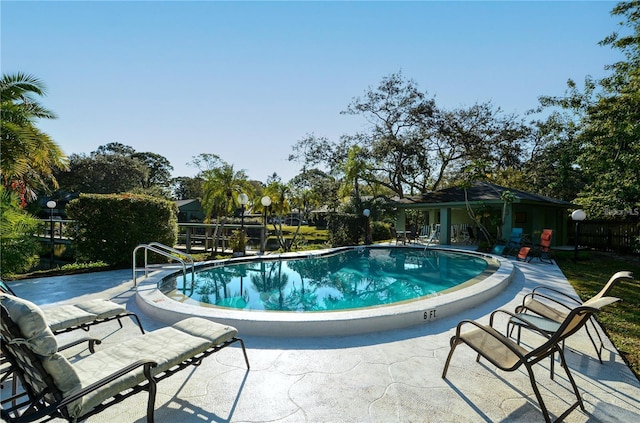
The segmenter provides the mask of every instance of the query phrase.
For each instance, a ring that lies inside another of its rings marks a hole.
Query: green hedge
[[[76,254],[77,261],[102,261],[115,266],[132,265],[132,253],[137,245],[154,241],[170,246],[176,245],[177,237],[177,206],[171,201],[145,195],[123,194],[81,194],[79,198],[72,200],[67,206],[66,211],[70,219],[76,220],[74,231]]]
[[[371,227],[372,239],[374,242],[379,241],[390,240],[392,237],[391,229],[391,225],[387,223],[381,222],[375,221],[377,222],[371,222]]]
[[[336,247],[352,245],[358,245],[362,239],[363,241],[365,222],[365,218],[358,215],[343,213],[335,213],[329,215],[327,219],[328,239],[329,242],[332,247]]]

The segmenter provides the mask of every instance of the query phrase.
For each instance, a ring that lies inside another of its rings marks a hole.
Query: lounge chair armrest
[[[62,407],[64,407],[81,398],[87,394],[140,367],[144,365],[144,372],[145,376],[149,381],[153,380],[150,370],[151,368],[156,366],[158,364],[151,360],[140,360],[102,379],[91,384],[58,402],[52,403],[47,406],[29,414],[28,419],[23,421],[36,421]],[[3,403],[13,399],[10,398],[2,401]]]
[[[62,351],[81,344],[85,342],[89,343],[87,344],[88,348],[91,353],[95,353],[95,345],[101,344],[101,340],[94,338],[81,338],[60,346],[58,347],[58,351]]]
[[[571,295],[565,293],[556,289],[544,286],[538,286],[533,289],[533,290],[531,294],[538,295],[543,295],[538,293],[541,290],[546,291],[550,291],[554,293],[562,296],[573,301],[578,305],[579,305],[583,304],[581,300]]]
[[[129,365],[116,372],[97,381],[89,385],[77,392],[65,398],[59,403],[58,402],[57,407],[61,407],[69,404],[79,399],[88,393],[115,380],[120,377],[140,367],[144,367],[144,373],[146,378],[151,381],[152,379],[150,369],[158,365],[155,361],[143,359]]]

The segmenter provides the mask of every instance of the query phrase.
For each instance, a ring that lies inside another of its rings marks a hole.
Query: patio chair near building
[[[546,339],[543,343],[530,349],[526,348],[500,332],[494,327],[494,321],[497,315],[503,313],[512,318],[516,317],[515,313],[503,310],[496,310],[491,314],[489,325],[483,325],[471,320],[463,320],[457,325],[455,335],[450,339],[451,348],[443,369],[442,378],[446,378],[447,373],[454,351],[459,344],[466,344],[478,354],[476,360],[484,358],[501,370],[509,372],[515,371],[524,366],[530,378],[530,382],[546,422],[551,422],[550,414],[544,402],[535,378],[533,366],[546,358],[551,358],[550,377],[554,379],[554,356],[556,352],[559,356],[561,364],[577,400],[555,420],[560,421],[578,407],[586,411],[575,381],[566,362],[563,351],[560,345],[569,337],[575,333],[602,307],[619,299],[608,297],[603,297],[595,300],[586,305],[577,307],[571,310],[555,332],[551,333],[540,329],[533,325],[525,326],[530,330],[535,331]],[[486,395],[492,395],[488,390]]]
[[[505,256],[510,254],[517,253],[520,249],[522,244],[523,234],[523,228],[512,228],[511,233],[507,242],[506,243],[503,253]]]
[[[475,244],[476,240],[475,232],[473,226],[469,225],[464,225],[463,229],[462,230],[463,242],[468,245],[471,244]]]
[[[540,243],[533,246],[529,255],[529,261],[531,261],[535,258],[538,258],[542,262],[550,264],[553,264],[553,257],[551,251],[551,244],[553,233],[553,229],[543,229],[543,230],[540,236]]]
[[[71,421],[81,421],[142,391],[148,392],[146,416],[147,422],[154,422],[156,387],[158,382],[187,367],[200,365],[204,358],[236,342],[240,343],[248,370],[249,364],[243,340],[237,337],[237,329],[201,318],[193,317],[164,328],[128,339],[118,344],[71,362],[59,353],[58,343],[41,309],[28,301],[6,294],[0,294],[2,349],[13,370],[13,374],[19,378],[24,391],[8,398],[3,398],[1,414],[3,421],[12,422],[59,418]]]
[[[415,240],[419,243],[425,245],[425,248],[435,243],[439,242],[440,232],[440,224],[434,224],[433,228],[428,225],[423,226],[419,235]]]

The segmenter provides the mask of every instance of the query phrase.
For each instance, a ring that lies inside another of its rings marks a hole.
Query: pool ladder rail
[[[144,267],[145,277],[148,277],[149,268],[148,259],[148,250],[170,259],[181,263],[183,275],[183,285],[186,289],[187,281],[187,264],[190,264],[191,276],[191,288],[194,284],[195,264],[193,257],[189,254],[175,249],[158,242],[151,242],[148,244],[139,244],[133,251],[133,280],[134,286],[137,286],[137,252],[142,249],[144,252]]]

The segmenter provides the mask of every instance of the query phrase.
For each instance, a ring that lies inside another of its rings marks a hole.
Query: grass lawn
[[[599,252],[580,253],[578,262],[573,263],[573,253],[556,254],[557,264],[583,301],[598,293],[613,274],[623,270],[632,271],[636,280],[618,282],[610,292],[609,296],[620,297],[622,301],[604,308],[598,315],[597,319],[613,343],[636,376],[640,381],[640,290],[638,286],[638,278],[640,278],[640,260],[636,257],[623,257],[612,254]]]

